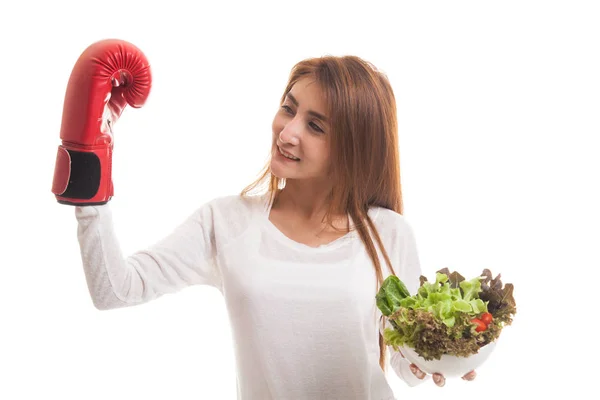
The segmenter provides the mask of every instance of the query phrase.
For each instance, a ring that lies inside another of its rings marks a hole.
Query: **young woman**
[[[390,363],[395,373],[411,387],[429,377],[391,348],[386,349],[381,334],[387,323],[375,303],[375,296],[385,276],[396,273],[414,294],[421,272],[413,230],[403,216],[395,98],[386,76],[369,63],[355,56],[330,56],[304,60],[293,67],[272,125],[272,144],[269,161],[258,179],[237,195],[217,197],[198,208],[182,224],[162,240],[143,251],[124,257],[112,224],[112,217],[107,201],[88,204],[64,201],[75,206],[79,243],[88,286],[95,307],[104,310],[141,304],[192,285],[211,285],[223,294],[233,332],[236,359],[238,400],[293,399],[395,399],[385,377],[386,351],[392,352]],[[111,82],[116,88],[126,86],[127,76],[119,75]],[[438,386],[444,386],[444,377],[436,374],[432,378]],[[113,99],[128,97],[112,90]],[[123,107],[113,107],[115,120]],[[462,378],[472,380],[474,371]]]

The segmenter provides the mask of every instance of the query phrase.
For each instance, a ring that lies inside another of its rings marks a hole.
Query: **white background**
[[[304,0],[268,3],[259,1],[199,2],[197,1],[7,2],[0,11],[2,156],[0,331],[0,399],[235,399],[235,363],[224,301],[216,290],[197,286],[140,306],[104,312],[95,309],[88,294],[78,249],[74,208],[58,204],[50,192],[67,80],[78,55],[91,43],[108,37],[131,41],[145,52],[153,67],[153,91],[144,109],[126,109],[115,130],[113,214],[123,251],[130,254],[165,236],[195,208],[214,197],[238,193],[261,169],[270,149],[271,123],[292,65],[306,57],[353,54],[365,58],[387,73],[397,96],[405,215],[415,229],[424,274],[431,277],[438,268],[449,267],[472,277],[486,267],[514,284],[518,311],[513,325],[504,330],[496,350],[473,382],[450,380],[440,389],[430,381],[411,389],[390,372],[389,379],[397,397],[461,399],[470,398],[504,399],[519,395],[581,395],[593,391],[597,336],[598,251],[600,214],[598,138],[600,125],[600,12],[594,1],[313,2]]]

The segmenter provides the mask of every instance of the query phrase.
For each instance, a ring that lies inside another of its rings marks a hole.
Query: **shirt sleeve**
[[[146,249],[138,251],[126,257],[122,253],[113,225],[112,214],[108,204],[93,206],[75,206],[75,213],[78,224],[77,234],[80,247],[81,257],[88,287],[94,306],[101,311],[145,303],[166,294],[178,291],[188,286],[201,284],[213,286],[223,293],[221,276],[216,259],[216,250],[213,215],[210,203],[205,204],[193,213],[166,237]]]
[[[395,267],[396,274],[401,281],[404,282],[411,296],[415,294],[420,285],[421,268],[413,229],[403,217],[402,229],[403,233],[400,237],[400,252],[399,263]],[[430,379],[429,373],[422,379],[417,378],[410,369],[410,362],[402,356],[403,355],[389,344],[388,349],[390,353],[390,364],[396,375],[408,385],[412,387]],[[394,329],[387,318],[385,326],[383,324],[383,320],[381,317],[379,326],[382,336],[385,328]]]

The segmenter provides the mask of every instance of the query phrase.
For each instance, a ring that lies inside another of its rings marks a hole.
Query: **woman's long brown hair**
[[[332,180],[336,182],[331,193],[331,200],[327,214],[327,221],[333,227],[331,216],[341,211],[350,215],[374,265],[377,281],[374,297],[383,281],[382,270],[373,240],[373,236],[391,272],[396,275],[391,262],[373,222],[367,213],[370,207],[378,206],[403,214],[400,172],[396,103],[393,91],[386,75],[370,63],[356,56],[325,56],[306,59],[298,63],[292,68],[286,88],[280,100],[281,107],[287,94],[298,80],[307,77],[314,79],[325,94],[326,110],[331,121],[329,135]],[[242,190],[240,196],[245,196],[258,187],[265,188],[270,195],[270,202],[274,203],[286,181],[272,175],[270,169],[270,155],[269,160],[255,181]],[[383,337],[379,334],[380,357],[378,362],[385,373],[386,353]]]

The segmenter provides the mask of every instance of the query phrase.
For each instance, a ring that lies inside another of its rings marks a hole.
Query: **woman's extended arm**
[[[124,257],[113,225],[112,213],[108,205],[76,207],[75,212],[78,223],[78,236],[82,261],[89,290],[94,306],[100,310],[104,310],[141,304],[157,298],[164,294],[174,292],[191,285],[202,284],[213,286],[222,291],[220,272],[215,261],[216,251],[212,204],[207,203],[194,212],[168,236],[146,249]]]

